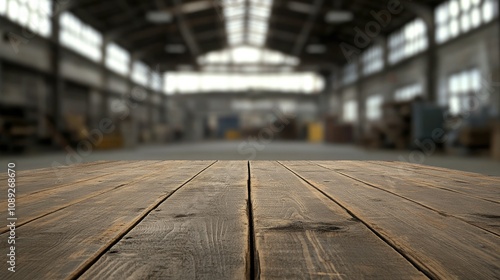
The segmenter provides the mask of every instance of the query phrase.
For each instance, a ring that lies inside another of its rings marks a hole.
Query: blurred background
[[[500,54],[499,0],[432,0],[420,1],[376,0],[109,0],[0,0],[0,164],[15,161],[20,169],[52,167],[99,160],[173,159],[310,160],[390,160],[433,165],[500,176]]]

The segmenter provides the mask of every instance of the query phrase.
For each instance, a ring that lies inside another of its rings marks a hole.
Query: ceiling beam
[[[184,38],[185,42],[189,49],[193,57],[197,57],[199,55],[200,51],[197,43],[193,35],[192,34],[190,29],[186,22],[184,15],[182,12],[182,0],[174,0],[175,5],[177,12],[175,13],[177,21],[181,34]]]
[[[309,17],[302,29],[300,34],[292,50],[293,55],[298,57],[301,53],[306,43],[310,33],[315,23],[317,16],[320,12],[323,4],[323,0],[315,0],[313,5],[313,9],[309,16]]]

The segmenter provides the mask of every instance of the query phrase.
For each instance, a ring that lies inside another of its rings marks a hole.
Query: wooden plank
[[[138,161],[133,164],[127,164],[125,170],[123,164],[115,168],[114,173],[110,170],[106,176],[86,180],[82,179],[73,184],[66,184],[34,193],[30,195],[18,195],[17,202],[17,215],[23,219],[17,222],[17,228],[45,216],[57,212],[70,206],[98,196],[141,181],[150,176],[163,172],[179,162],[146,161]],[[7,201],[0,202],[0,215],[7,215]],[[1,228],[0,233],[8,232],[8,228]],[[79,166],[73,168],[80,170]],[[111,161],[109,164],[114,165]]]
[[[427,279],[415,267],[373,233],[369,229],[324,195],[310,186],[276,162],[257,162],[251,162],[251,195],[252,199],[255,236],[256,254],[259,261],[261,279],[390,279]],[[342,184],[335,187],[341,188]]]
[[[164,171],[152,176],[146,177],[143,181],[128,185],[118,189],[70,206],[56,213],[44,217],[17,229],[17,261],[18,265],[16,273],[10,273],[3,279],[61,279],[72,275],[88,265],[88,262],[98,256],[133,226],[177,189],[214,162],[183,162],[172,165],[166,161],[165,166],[172,166],[167,169],[157,168]],[[6,234],[1,234],[0,239],[1,248],[6,248]]]
[[[500,248],[497,236],[450,216],[444,216],[408,200],[372,187],[334,172],[329,172],[321,167],[312,167],[310,163],[304,162],[283,162],[286,166],[337,202],[375,231],[390,244],[401,252],[431,278],[440,279],[498,279],[500,275]]]
[[[41,169],[26,171],[21,171],[16,174],[18,195],[28,195],[56,188],[73,185],[73,184],[104,177],[114,173],[118,170],[126,170],[132,166],[141,166],[150,162],[118,161],[116,162],[109,162],[106,164],[99,162],[96,164],[80,164],[48,169]]]
[[[443,172],[447,173],[451,173],[455,175],[459,175],[460,178],[464,178],[466,180],[470,180],[474,178],[478,178],[484,181],[484,180],[499,183],[500,181],[500,177],[494,176],[487,176],[482,174],[452,169],[447,168],[428,165],[420,164],[415,164],[402,161],[384,161],[383,164],[388,164],[402,168],[418,170],[426,174],[442,177]]]
[[[390,193],[397,195],[426,207],[440,214],[452,216],[483,229],[500,236],[500,204],[486,201],[473,197],[422,183],[421,175],[417,175],[400,177],[392,168],[380,165],[375,165],[359,161],[357,162],[318,162],[319,165],[339,173]],[[444,179],[441,182],[453,189],[453,183]],[[481,188],[478,185],[476,191],[481,192]],[[497,193],[497,197],[500,197],[500,187]]]
[[[498,203],[500,203],[499,190],[500,192],[500,182],[494,177],[486,176],[479,174],[463,172],[455,170],[441,168],[427,167],[420,165],[411,165],[406,163],[392,162],[368,161],[368,163],[378,165],[387,166],[393,169],[393,173],[399,176],[419,176],[420,182],[424,182],[434,186],[456,192],[464,193],[469,195]]]
[[[50,167],[36,169],[26,170],[19,170],[23,166],[16,165],[15,169],[18,176],[22,176],[28,178],[47,179],[48,176],[52,175],[56,178],[55,170],[60,169],[68,168],[72,165],[62,165],[58,168]],[[107,163],[105,161],[95,161],[93,162],[89,162],[77,164],[82,168],[92,168],[99,165]],[[0,174],[0,179],[8,177],[4,174]],[[7,162],[5,165],[5,171],[7,168]]]
[[[205,172],[190,182],[170,197],[100,258],[80,279],[223,279],[245,279],[249,271],[249,235],[247,211],[247,162],[218,162]]]

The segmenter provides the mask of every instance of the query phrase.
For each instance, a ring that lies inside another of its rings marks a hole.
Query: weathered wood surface
[[[423,279],[427,278],[402,256],[379,238],[358,220],[332,201],[277,163],[256,161],[251,163],[251,190],[254,222],[256,255],[258,261],[261,279],[323,279],[342,278],[359,279],[363,278],[376,279]]]
[[[81,279],[243,279],[250,267],[249,258],[249,232],[247,212],[247,162],[218,162],[175,193],[116,244],[88,271]]]
[[[333,171],[325,172],[325,168],[301,162],[284,162],[283,164],[340,204],[370,227],[395,248],[406,256],[417,266],[430,277],[438,279],[498,279],[500,275],[500,240],[498,236],[450,216],[446,216],[401,197],[386,192]],[[336,163],[322,163],[331,165]]]
[[[485,176],[478,174],[453,170],[444,171],[447,169],[432,166],[412,165],[407,163],[391,162],[369,162],[368,163],[386,167],[386,172],[392,172],[392,177],[401,178],[411,177],[412,176],[416,178],[418,183],[444,189],[449,191],[467,194],[471,196],[495,202],[500,204],[500,199],[498,195],[498,187],[500,184],[500,178],[497,177]]]
[[[160,161],[146,161],[123,165],[119,164],[116,168],[126,168],[127,172],[116,172],[116,169],[107,171],[104,175],[97,176],[84,169],[69,175],[66,180],[75,182],[74,183],[58,184],[48,187],[43,185],[44,180],[39,180],[35,183],[43,186],[39,191],[32,190],[32,186],[23,180],[23,176],[18,176],[17,193],[17,215],[23,218],[17,223],[18,227],[23,225],[81,202],[134,183],[141,182],[145,178],[154,174],[162,172],[160,167],[165,167],[165,163]],[[0,215],[6,216],[7,206],[7,201],[0,202]],[[86,174],[93,174],[91,179],[84,179]],[[4,233],[8,229],[0,229],[0,233]],[[28,192],[25,188],[32,191]]]
[[[348,177],[359,181],[373,187],[401,197],[426,207],[440,214],[454,217],[500,236],[500,219],[494,217],[500,214],[500,204],[485,200],[462,193],[449,191],[450,187],[453,188],[454,178],[440,179],[440,184],[429,184],[422,181],[421,177],[427,177],[420,174],[408,173],[402,176],[394,176],[395,171],[380,165],[372,165],[361,162],[339,162],[335,163],[327,162],[317,162],[318,165],[337,172]]]
[[[320,161],[316,162],[289,161],[279,162],[149,161],[134,162],[98,162],[17,173],[17,273],[8,272],[4,260],[0,279],[318,279],[500,279],[500,178],[433,167],[395,162]],[[0,248],[7,248],[7,228],[0,229]],[[5,217],[7,208],[6,200],[0,200],[0,216]],[[1,184],[0,191],[6,191],[6,184]]]
[[[157,166],[155,171],[148,173],[142,173],[143,180],[138,182],[123,181],[123,186],[114,190],[70,206],[62,210],[36,220],[17,229],[18,269],[15,273],[6,274],[4,279],[62,279],[76,275],[98,256],[126,230],[131,227],[167,196],[185,182],[189,180],[213,162],[162,162],[163,166]],[[5,248],[6,234],[0,235],[3,249]],[[131,172],[124,169],[124,173]]]

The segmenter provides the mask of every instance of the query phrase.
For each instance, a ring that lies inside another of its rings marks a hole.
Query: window
[[[382,111],[383,97],[382,95],[375,95],[369,97],[366,102],[366,117],[368,120],[372,120],[372,121],[380,119],[382,115]]]
[[[363,74],[366,76],[379,71],[384,67],[384,63],[383,50],[382,46],[373,46],[365,51],[362,56],[363,68]]]
[[[148,86],[149,82],[149,67],[145,64],[141,62],[137,61],[133,63],[132,79],[133,81],[145,87]]]
[[[472,110],[474,105],[479,105],[473,103],[478,100],[475,96],[481,89],[481,72],[477,69],[473,69],[464,71],[451,75],[448,80],[448,99],[449,109],[452,114],[458,114],[466,112]]]
[[[343,120],[346,122],[351,122],[349,123],[356,122],[358,119],[358,109],[357,102],[354,100],[350,100],[343,103]]]
[[[439,43],[443,43],[447,41],[471,30],[485,23],[492,21],[497,16],[498,10],[498,0],[450,0],[438,6],[435,11],[436,29],[436,41]]]
[[[245,64],[249,64],[253,65],[257,64],[272,65],[282,65],[295,66],[299,64],[298,58],[286,55],[277,51],[253,47],[247,46],[240,46],[226,49],[219,51],[214,51],[198,58],[198,62],[206,67],[210,67],[211,65],[236,64],[240,65]]]
[[[100,61],[102,58],[101,46],[102,48],[102,35],[94,29],[86,24],[70,13],[63,13],[60,18],[60,36],[61,44],[96,62]]]
[[[343,75],[342,79],[343,85],[347,85],[354,82],[358,79],[357,66],[357,64],[355,63],[351,63],[347,65],[346,65],[343,70]]]
[[[44,37],[50,37],[52,28],[50,20],[52,13],[52,0],[0,0],[0,15],[6,15],[9,19]]]
[[[151,88],[155,91],[161,91],[162,89],[162,79],[160,74],[156,72],[153,72],[151,75]]]
[[[117,45],[113,43],[109,43],[106,48],[106,66],[110,69],[118,73],[123,75],[127,75],[130,70],[129,68],[130,54],[122,48]]]
[[[418,83],[414,84],[402,87],[396,90],[394,97],[395,101],[408,101],[412,100],[416,97],[422,95],[422,85]]]
[[[419,53],[425,50],[428,46],[426,25],[422,19],[417,19],[407,24],[401,29],[393,33],[389,38],[389,61],[392,65],[404,59],[410,57]]]
[[[321,76],[314,73],[285,73],[263,74],[238,74],[216,73],[172,72],[165,75],[166,82],[165,85],[165,92],[169,94],[178,93],[194,93],[219,91],[226,92],[238,92],[255,90],[260,91],[293,92],[304,93],[315,93],[321,91],[324,86],[324,82]]]

